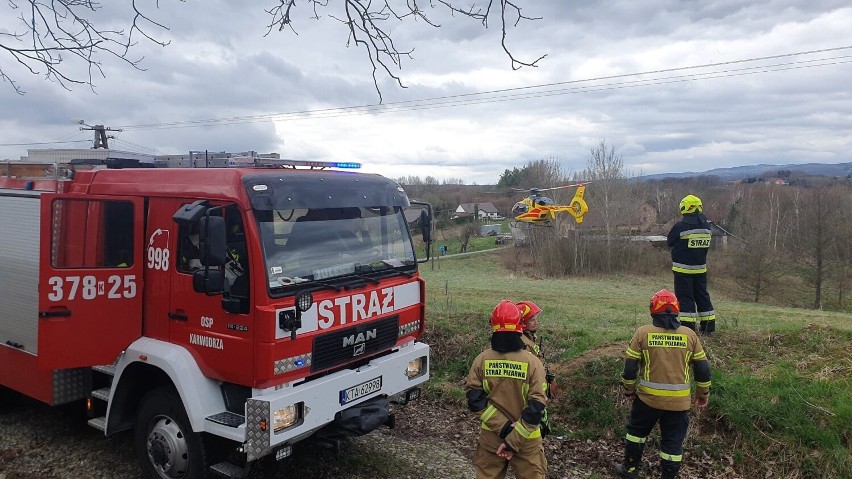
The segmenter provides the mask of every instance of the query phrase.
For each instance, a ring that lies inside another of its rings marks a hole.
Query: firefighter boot
[[[631,466],[629,462],[625,464],[615,464],[615,471],[619,478],[626,479],[638,479],[639,475],[638,471],[640,466],[638,464]]]
[[[660,479],[676,479],[680,476],[678,476],[681,463],[679,462],[665,460],[661,460],[661,472]]]
[[[644,447],[644,444],[625,441],[625,455],[624,464],[615,464],[615,471],[620,478],[625,479],[638,479],[641,466],[641,460]]]

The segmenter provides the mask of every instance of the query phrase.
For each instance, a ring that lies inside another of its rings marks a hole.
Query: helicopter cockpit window
[[[515,216],[523,214],[528,212],[529,208],[526,204],[522,203],[519,202],[514,205],[512,211],[513,216]]]
[[[547,197],[539,197],[535,200],[537,205],[542,206],[550,206],[555,205],[555,203],[551,198]]]

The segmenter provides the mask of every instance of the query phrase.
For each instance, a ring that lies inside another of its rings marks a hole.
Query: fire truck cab
[[[146,477],[181,478],[244,476],[253,461],[272,454],[279,459],[289,455],[293,444],[309,437],[337,438],[363,434],[394,421],[389,404],[404,404],[419,397],[419,386],[429,378],[429,346],[418,341],[425,328],[425,286],[418,274],[414,245],[403,211],[412,204],[400,185],[381,176],[342,170],[279,168],[156,168],[76,170],[71,179],[0,176],[0,384],[54,406],[83,399],[94,417],[88,422],[108,435],[133,428],[140,463]],[[430,209],[426,204],[421,220],[428,253]]]

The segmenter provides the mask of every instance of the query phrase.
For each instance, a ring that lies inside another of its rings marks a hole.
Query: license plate
[[[342,405],[353,401],[378,391],[382,389],[382,377],[380,377],[373,379],[347,389],[340,391],[340,404]]]

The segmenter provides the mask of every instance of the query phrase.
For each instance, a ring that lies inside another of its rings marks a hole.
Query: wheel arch
[[[110,435],[133,427],[140,401],[147,392],[162,387],[170,387],[175,390],[183,405],[192,428],[196,432],[204,431],[205,418],[225,409],[224,401],[218,382],[204,376],[190,352],[183,347],[162,341],[146,338],[142,338],[131,344],[119,360],[113,381],[114,385],[107,412],[106,434]]]

